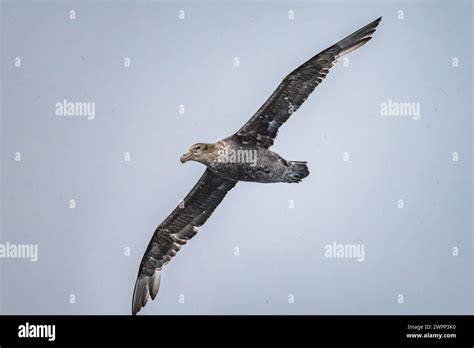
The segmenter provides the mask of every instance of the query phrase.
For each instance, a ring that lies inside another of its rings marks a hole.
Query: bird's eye
[[[195,145],[195,150],[198,150],[202,148],[200,147],[202,146],[198,145],[196,147]]]

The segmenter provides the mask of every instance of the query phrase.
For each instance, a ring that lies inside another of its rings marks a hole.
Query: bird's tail
[[[378,25],[382,18],[383,17],[379,17],[379,18],[358,30],[352,34],[343,39],[336,44],[340,50],[336,58],[337,59],[344,55],[345,55],[360,47],[370,40]]]
[[[288,161],[289,165],[289,169],[285,178],[285,182],[290,183],[298,183],[303,179],[309,175],[309,170],[307,166],[307,162],[303,161]]]

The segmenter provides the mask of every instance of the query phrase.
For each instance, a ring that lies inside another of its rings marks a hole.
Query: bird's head
[[[210,153],[212,150],[212,144],[198,143],[195,144],[191,146],[191,147],[180,159],[181,163],[184,163],[188,161],[194,161],[206,164],[209,162],[210,158]]]

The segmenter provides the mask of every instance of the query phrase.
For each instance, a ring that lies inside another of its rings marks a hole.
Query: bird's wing
[[[321,52],[303,64],[284,78],[280,84],[270,97],[240,130],[234,135],[241,143],[268,148],[272,146],[280,126],[289,118],[292,113],[298,109],[312,92],[322,81],[326,76],[330,69],[336,62],[338,58],[358,48],[370,40],[382,17],[380,17],[332,46]]]
[[[132,304],[132,313],[135,314],[145,305],[149,297],[155,298],[159,288],[160,282],[160,273],[162,268],[180,249],[183,245],[197,233],[197,228],[203,225],[223,199],[229,190],[236,186],[236,181],[228,180],[220,177],[214,174],[207,168],[203,175],[181,203],[156,229],[143,257],[140,266],[134,290]]]

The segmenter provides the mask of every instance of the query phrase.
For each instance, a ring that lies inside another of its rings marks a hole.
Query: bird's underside
[[[289,183],[298,182],[310,174],[305,162],[297,161],[287,161],[275,152],[263,147],[244,145],[235,137],[229,137],[213,144],[205,144],[212,149],[206,156],[208,160],[202,161],[214,174],[223,178],[232,180],[265,183]]]
[[[381,19],[379,18],[318,54],[287,75],[269,98],[241,129],[233,135],[213,144],[195,144],[181,159],[182,163],[191,160],[204,164],[207,168],[199,180],[182,202],[156,229],[143,257],[140,266],[134,290],[132,304],[132,313],[136,314],[145,305],[149,298],[155,299],[159,288],[162,269],[187,241],[197,233],[198,227],[202,226],[231,189],[240,181],[249,181],[263,183],[273,183],[278,182],[297,183],[310,174],[305,162],[297,161],[287,161],[277,154],[269,150],[273,143],[279,128],[303,103],[311,93],[323,80],[338,58],[358,48],[370,40]]]

